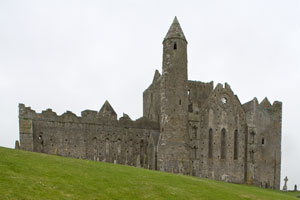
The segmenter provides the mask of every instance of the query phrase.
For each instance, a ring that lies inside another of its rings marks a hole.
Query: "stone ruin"
[[[24,150],[76,158],[121,164],[168,172],[184,174],[230,182],[252,184],[265,188],[280,189],[281,141],[282,103],[276,100],[272,105],[266,97],[260,104],[256,98],[246,103],[242,104],[231,88],[227,83],[214,86],[213,82],[204,83],[204,82],[188,80],[187,63],[187,41],[176,16],[163,42],[163,51],[162,74],[156,69],[151,85],[143,92],[143,116],[135,121],[125,114],[120,119],[107,100],[99,111],[83,110],[80,117],[69,111],[59,116],[50,109],[38,113],[23,104],[19,104],[20,144],[16,142],[17,148]]]

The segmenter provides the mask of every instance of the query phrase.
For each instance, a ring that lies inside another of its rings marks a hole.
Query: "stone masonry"
[[[126,113],[119,120],[116,113],[107,100],[99,111],[84,110],[79,117],[68,111],[60,116],[55,113],[51,109],[38,113],[23,104],[19,104],[20,144],[18,148],[25,150],[76,158],[129,165],[168,172],[185,174],[230,182],[252,184],[266,188],[280,189],[281,149],[281,129],[282,103],[276,100],[272,105],[266,97],[260,104],[255,98],[243,105],[227,83],[214,86],[213,82],[206,83],[188,80],[187,61],[187,42],[176,16],[163,42],[163,51],[162,74],[156,69],[151,85],[143,92],[143,117],[133,121]]]

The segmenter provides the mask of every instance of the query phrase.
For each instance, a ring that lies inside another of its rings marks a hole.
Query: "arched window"
[[[213,157],[213,152],[212,154],[213,150],[213,133],[211,132],[213,132],[211,128],[209,130],[209,135],[208,150],[208,157],[211,158]]]
[[[238,132],[239,131],[235,130],[234,135],[234,160],[237,160],[238,158]]]
[[[226,130],[223,128],[221,132],[221,159],[225,159],[226,157]]]

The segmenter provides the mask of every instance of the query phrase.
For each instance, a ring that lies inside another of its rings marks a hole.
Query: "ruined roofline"
[[[188,84],[190,84],[198,86],[198,85],[203,86],[203,85],[207,86],[207,85],[212,87],[213,89],[214,85],[214,81],[206,82],[199,81],[193,80],[188,80]]]
[[[154,73],[153,79],[151,83],[143,92],[144,93],[149,90],[149,89],[153,87],[153,85],[160,84],[160,83],[162,76],[159,71],[159,70],[156,69]]]
[[[282,108],[282,102],[280,101],[275,100],[272,104],[269,101],[267,97],[265,97],[259,104],[259,102],[255,96],[253,99],[243,104],[242,105],[245,111],[246,112],[247,112],[256,108],[261,108],[273,111],[277,111],[281,112]]]
[[[26,107],[25,104],[19,103],[19,119],[27,119],[39,121],[48,121],[64,123],[70,123],[93,124],[97,124],[117,126],[121,127],[146,128],[152,129],[159,130],[159,124],[144,117],[141,117],[135,120],[131,120],[129,116],[125,114],[118,119],[104,118],[106,117],[99,116],[99,112],[92,110],[85,110],[81,112],[81,116],[78,116],[71,111],[67,111],[61,115],[57,115],[57,113],[53,111],[49,108],[44,110],[40,113],[38,113],[30,107]]]
[[[249,110],[245,107],[250,104],[254,102],[256,106],[260,106],[266,109],[277,110],[282,108],[282,102],[276,100],[271,104],[267,97],[266,97],[259,103],[256,97],[255,97],[251,100],[245,103],[241,103],[237,95],[235,95],[230,86],[226,81],[224,84],[219,83],[215,86],[214,90],[218,87],[224,88],[233,93],[236,97],[240,104],[244,109],[245,111]],[[191,80],[187,81],[193,83],[191,82],[199,83],[197,82],[204,84],[208,84],[212,83],[213,85],[213,81],[207,83],[199,81],[190,81]]]

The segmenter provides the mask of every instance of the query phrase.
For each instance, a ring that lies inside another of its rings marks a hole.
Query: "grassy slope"
[[[237,199],[253,199],[257,200],[272,199],[280,199],[285,200],[298,198],[294,197],[300,193],[283,193],[279,191],[267,190],[251,186],[232,184],[194,177],[178,175],[147,170],[126,166],[60,157],[3,148],[0,148],[0,199],[28,199],[32,200],[39,199],[94,199],[181,199],[228,199],[232,200]]]

